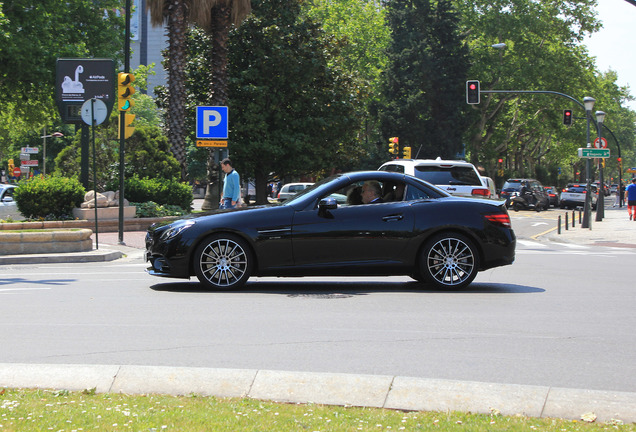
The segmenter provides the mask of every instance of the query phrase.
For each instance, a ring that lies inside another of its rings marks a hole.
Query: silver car
[[[24,218],[18,209],[13,197],[14,192],[17,186],[8,184],[0,184],[0,219],[9,219],[20,220],[24,219]]]

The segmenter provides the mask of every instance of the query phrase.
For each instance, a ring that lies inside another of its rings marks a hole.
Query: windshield
[[[421,165],[415,167],[415,176],[430,183],[437,185],[460,185],[483,186],[479,177],[473,168],[468,166],[452,166],[448,167],[442,166],[431,166]]]

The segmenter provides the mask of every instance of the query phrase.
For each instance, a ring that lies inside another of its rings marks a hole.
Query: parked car
[[[513,197],[517,196],[522,198],[527,204],[526,208],[541,209],[547,210],[550,205],[550,200],[542,184],[535,179],[529,178],[512,178],[505,181],[500,194],[500,198],[505,199],[508,206],[510,206]]]
[[[13,197],[14,192],[17,187],[16,185],[6,184],[0,184],[0,219],[9,219],[20,220],[24,219],[24,218],[18,209]]]
[[[488,187],[490,191],[490,198],[496,199],[497,195],[495,183],[493,179],[489,177],[481,176],[482,181],[484,185]]]
[[[566,208],[573,209],[577,207],[584,207],[585,200],[586,196],[587,186],[586,184],[572,183],[574,184],[568,184],[566,188],[564,188],[560,195],[560,208]],[[598,197],[598,192],[597,187],[593,184],[591,184],[591,203],[592,209],[596,209]]]
[[[280,191],[278,193],[277,198],[279,201],[283,201],[295,195],[299,192],[312,185],[314,183],[289,183],[282,186]]]
[[[394,160],[384,163],[378,170],[385,171],[403,173],[419,178],[433,184],[441,189],[454,196],[486,198],[491,198],[491,193],[489,187],[483,183],[480,174],[474,165],[465,161],[443,160],[439,157],[434,160],[430,159]]]
[[[610,193],[613,194],[617,193],[618,191],[618,184],[611,184],[610,189]]]
[[[208,289],[234,289],[243,286],[250,276],[300,276],[407,275],[430,284],[437,288],[456,289],[469,285],[479,271],[510,264],[514,261],[516,240],[507,210],[502,202],[454,197],[429,183],[408,175],[378,171],[369,171],[335,175],[314,184],[281,204],[215,211],[205,215],[192,215],[174,222],[151,225],[146,236],[146,259],[150,264],[148,271],[151,275],[187,279],[194,275]],[[371,204],[338,204],[333,195],[348,196],[350,191],[367,181],[378,181],[383,191],[393,191],[394,200]]]
[[[554,186],[544,186],[544,188],[547,194],[549,199],[550,205],[554,207],[558,207],[559,205],[559,194],[558,189]]]

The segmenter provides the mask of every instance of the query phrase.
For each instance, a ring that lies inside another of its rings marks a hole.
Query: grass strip
[[[384,409],[317,405],[313,404],[286,404],[243,398],[226,399],[193,395],[188,396],[100,394],[91,389],[82,392],[11,389],[0,389],[0,431],[86,431],[90,430],[109,431],[318,431],[476,431],[551,431],[558,432],[581,431],[636,431],[636,424],[624,425],[619,421],[599,423],[546,418],[542,419],[519,416],[503,416],[494,410],[490,415],[455,412],[408,412]]]

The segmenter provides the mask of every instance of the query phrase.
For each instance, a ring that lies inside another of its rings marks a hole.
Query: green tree
[[[207,52],[211,75],[207,81],[209,83],[208,104],[217,106],[226,105],[227,101],[227,37],[232,24],[239,25],[251,10],[250,0],[149,0],[148,6],[151,10],[152,24],[159,25],[166,23],[169,37],[169,44],[167,61],[168,79],[168,95],[169,101],[166,113],[166,127],[172,151],[179,162],[182,170],[182,179],[186,180],[186,133],[184,129],[186,101],[185,77],[186,57],[186,31],[189,23],[195,23],[212,35],[212,41]],[[210,150],[208,160],[208,180],[212,185],[218,178],[218,172],[214,159],[214,153]],[[218,207],[218,199],[213,194],[216,188],[209,186],[202,208],[206,210]]]
[[[132,136],[125,141],[125,165],[124,175],[127,179],[137,174],[140,178],[162,179],[170,180],[179,178],[180,169],[179,164],[169,150],[169,144],[160,127],[140,123],[135,126],[135,130]],[[119,165],[118,115],[114,112],[106,126],[95,128],[95,156],[97,160],[97,191],[104,191],[105,185],[113,179],[119,177]],[[63,149],[58,155],[55,160],[57,174],[69,177],[76,177],[80,171],[80,133],[74,137],[72,144]],[[91,142],[90,148],[91,156],[89,167],[89,181],[93,183],[93,147]]]
[[[337,61],[341,68],[353,77],[357,96],[360,102],[358,116],[362,119],[358,133],[358,144],[347,158],[349,164],[341,164],[342,169],[359,169],[363,167],[374,169],[387,158],[385,146],[379,147],[380,139],[377,116],[373,108],[382,105],[381,76],[387,65],[387,49],[390,39],[390,31],[386,23],[385,2],[377,0],[343,0],[336,2],[328,0],[312,0],[302,3],[304,13],[322,26],[325,31],[334,37],[334,42],[339,48],[339,55],[332,61]]]
[[[472,65],[469,78],[481,80],[481,90],[548,90],[568,94],[580,101],[597,87],[594,63],[581,44],[585,35],[596,30],[599,24],[593,13],[594,0],[573,1],[569,0],[455,0],[462,17],[461,27],[470,40]],[[482,94],[481,104],[471,106],[471,125],[465,136],[471,162],[484,164],[488,173],[494,173],[497,158],[503,157],[508,172],[518,175],[534,175],[537,165],[543,163],[555,163],[584,139],[585,128],[565,128],[561,123],[562,109],[573,108],[576,115],[583,115],[581,109],[571,101],[556,96],[507,94]],[[488,47],[495,43],[506,43],[505,50],[495,50]]]
[[[385,103],[379,110],[382,134],[386,143],[390,136],[399,136],[401,147],[408,146],[412,148],[413,157],[434,157],[451,158],[462,151],[462,137],[465,127],[463,88],[468,68],[467,48],[459,31],[459,19],[449,0],[412,0],[407,2],[391,1],[387,3],[387,16],[392,38],[389,48],[389,63],[384,76],[384,87]]]
[[[306,174],[336,167],[338,154],[355,144],[354,136],[358,126],[355,110],[356,99],[351,89],[351,78],[333,62],[337,46],[328,38],[317,24],[301,17],[299,2],[295,0],[255,0],[253,14],[236,30],[232,32],[230,42],[230,91],[229,104],[232,115],[232,158],[239,171],[245,176],[253,173],[256,183],[257,203],[266,203],[266,182],[271,171],[281,176]]]
[[[123,19],[116,14],[117,8],[121,7],[122,0],[69,0],[62,3],[56,0],[4,0],[0,5],[3,15],[0,20],[0,103],[4,106],[11,104],[13,109],[25,121],[33,125],[34,129],[39,129],[53,117],[57,117],[53,97],[55,93],[56,63],[57,58],[122,58]]]

